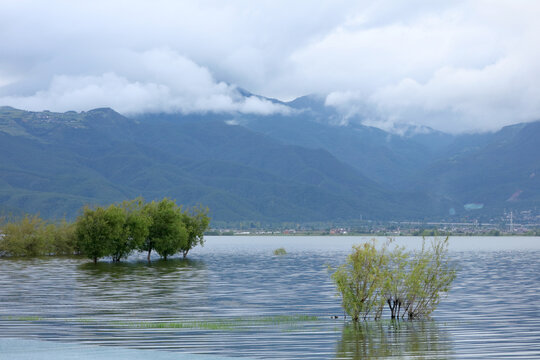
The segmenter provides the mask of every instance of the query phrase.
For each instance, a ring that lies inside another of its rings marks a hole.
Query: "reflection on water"
[[[167,261],[159,260],[151,262],[139,261],[119,263],[108,263],[104,262],[95,264],[86,262],[77,267],[75,296],[79,305],[79,311],[74,315],[82,317],[104,315],[120,317],[128,315],[137,318],[153,316],[184,317],[192,311],[195,303],[199,309],[208,301],[208,274],[204,262],[200,260],[182,259],[171,259]]]
[[[383,321],[379,322],[362,322],[358,324],[349,324],[343,327],[342,336],[337,346],[337,359],[355,359],[401,357],[411,357],[419,359],[446,359],[452,352],[452,348],[448,333],[440,331],[436,321]]]
[[[258,358],[295,359],[427,358],[502,358],[507,357],[540,358],[540,303],[537,298],[540,281],[540,239],[526,241],[525,249],[508,250],[508,243],[498,250],[495,244],[482,251],[458,250],[451,253],[461,268],[452,291],[433,314],[434,321],[362,323],[356,328],[343,320],[340,302],[326,269],[343,261],[358,238],[305,237],[301,238],[223,238],[209,238],[205,247],[195,249],[188,260],[174,259],[149,263],[136,256],[120,264],[101,262],[96,265],[82,258],[0,259],[0,337],[33,338],[66,342]],[[278,247],[285,247],[287,255],[276,257],[271,252]],[[461,238],[460,243],[480,241],[485,245],[490,239]],[[411,247],[420,244],[422,239],[412,239]],[[510,238],[514,246],[519,248],[519,239]],[[310,315],[306,321],[295,315]]]

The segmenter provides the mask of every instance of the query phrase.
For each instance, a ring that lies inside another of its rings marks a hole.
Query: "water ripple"
[[[540,358],[540,302],[537,297],[540,286],[540,250],[454,251],[451,256],[461,267],[454,287],[435,312],[433,321],[364,323],[357,328],[343,321],[342,311],[326,269],[327,264],[337,264],[343,261],[351,246],[328,246],[329,238],[300,239],[304,246],[294,245],[294,238],[277,246],[271,237],[258,245],[243,245],[239,239],[232,248],[210,241],[205,248],[191,253],[191,260],[153,261],[150,265],[137,256],[122,264],[100,263],[96,265],[78,258],[0,259],[0,336],[90,344],[244,357],[286,359],[322,359],[401,358],[434,359],[459,358]],[[273,256],[269,248],[283,246],[290,252],[284,256]]]

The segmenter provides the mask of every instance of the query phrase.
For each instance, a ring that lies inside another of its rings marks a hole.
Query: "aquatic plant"
[[[287,254],[286,250],[282,247],[281,248],[275,249],[273,252],[273,254],[277,256],[281,255],[285,255]]]
[[[297,315],[279,315],[259,317],[210,318],[205,318],[194,320],[187,319],[183,320],[170,319],[130,321],[120,320],[105,320],[82,318],[44,318],[36,315],[28,316],[9,316],[6,320],[28,322],[53,320],[56,322],[77,323],[82,325],[123,327],[130,329],[193,329],[219,331],[243,331],[251,329],[255,327],[284,327],[289,329],[295,327],[297,331],[303,324],[316,322],[320,319],[316,316],[299,314]]]

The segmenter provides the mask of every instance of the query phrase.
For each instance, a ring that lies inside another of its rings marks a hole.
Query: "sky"
[[[390,1],[331,0],[267,1],[97,0],[89,1],[67,0],[1,0],[0,5],[0,104],[33,111],[85,111],[98,107],[110,107],[126,115],[148,112],[226,112],[259,115],[290,114],[291,108],[254,96],[247,96],[239,88],[266,97],[287,101],[310,93],[324,96],[326,106],[337,110],[344,121],[357,121],[389,130],[405,125],[427,126],[451,133],[494,131],[508,124],[540,120],[540,2],[535,0],[443,1],[426,0]]]

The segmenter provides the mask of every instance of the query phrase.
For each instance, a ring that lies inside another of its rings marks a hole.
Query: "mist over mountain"
[[[308,222],[313,221],[341,221],[363,219],[409,220],[420,219],[458,219],[464,216],[496,216],[506,209],[525,210],[535,208],[540,199],[540,122],[509,126],[497,132],[472,135],[451,135],[429,129],[404,129],[400,135],[364,125],[359,121],[343,121],[342,115],[324,103],[324,97],[308,96],[286,103],[264,98],[260,100],[292,109],[286,112],[267,115],[223,112],[191,114],[151,113],[128,117],[106,108],[77,113],[29,112],[7,107],[0,107],[0,211],[38,212],[47,217],[76,216],[78,208],[86,204],[104,204],[140,196],[150,200],[166,196],[186,205],[202,204],[209,207],[214,221]]]

